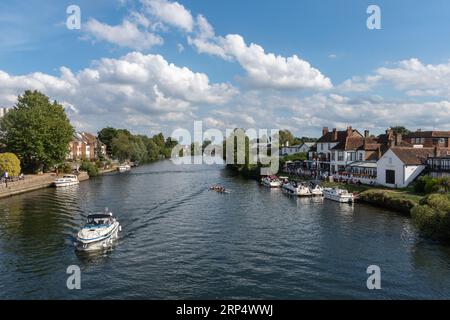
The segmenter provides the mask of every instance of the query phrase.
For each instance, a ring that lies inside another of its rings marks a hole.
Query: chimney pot
[[[365,130],[364,133],[365,138],[368,138],[370,134],[370,131],[369,130]]]

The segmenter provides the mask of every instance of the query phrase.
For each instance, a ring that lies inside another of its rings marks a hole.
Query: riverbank
[[[9,197],[33,191],[45,188],[51,187],[57,177],[55,173],[45,173],[47,174],[35,175],[26,175],[24,180],[10,182],[6,185],[5,183],[0,184],[0,199]],[[78,177],[80,182],[84,181],[89,180],[89,175],[85,172],[81,172]]]
[[[411,215],[411,210],[423,200],[423,195],[417,194],[408,189],[401,189],[397,190],[379,187],[375,187],[360,185],[355,185],[333,182],[323,182],[321,186],[328,187],[336,187],[347,190],[350,192],[357,193],[358,195],[357,201],[364,202],[373,205],[401,212],[407,215]]]

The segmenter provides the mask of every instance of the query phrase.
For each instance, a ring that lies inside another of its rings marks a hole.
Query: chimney
[[[396,146],[400,146],[402,142],[402,135],[397,133],[395,136],[395,144]]]
[[[351,136],[353,132],[352,126],[349,126],[347,129],[347,136]]]
[[[338,136],[337,134],[337,130],[338,129],[334,128],[332,134],[332,141],[337,141]]]
[[[377,159],[380,159],[382,157],[381,146],[378,146],[377,151]]]
[[[329,132],[328,127],[323,127],[322,136],[324,136]]]
[[[364,136],[365,138],[369,138],[370,132],[369,130],[365,130],[364,132]]]
[[[440,148],[439,150],[438,146],[435,146],[434,149],[434,156],[436,157],[440,157],[441,155]]]

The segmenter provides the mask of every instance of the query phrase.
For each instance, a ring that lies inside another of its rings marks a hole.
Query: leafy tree
[[[8,172],[9,176],[19,176],[19,175],[21,171],[20,161],[15,154],[11,153],[1,153],[0,156],[0,174],[3,176],[5,172]]]
[[[114,128],[110,127],[107,127],[98,132],[98,139],[103,143],[106,145],[107,154],[112,155],[112,143],[113,139],[117,137],[118,133],[118,130]]]
[[[279,133],[279,145],[282,146],[286,146],[288,143],[289,145],[290,146],[295,145],[295,141],[296,141],[292,133],[288,130],[280,130]]]
[[[93,163],[88,161],[83,161],[80,167],[81,172],[82,171],[86,171],[90,177],[93,177],[98,175],[99,174],[99,170],[97,166]]]
[[[55,101],[51,103],[48,97],[37,91],[26,91],[23,95],[18,97],[18,102],[13,110],[7,113],[0,123],[1,141],[5,146],[6,151],[12,152],[18,155],[22,162],[23,168],[30,171],[47,170],[56,164],[61,162],[66,158],[69,142],[71,141],[74,130],[62,106]]]
[[[121,161],[130,160],[133,154],[134,150],[130,138],[126,133],[122,132],[118,133],[117,137],[112,140],[112,155]]]
[[[399,134],[401,134],[403,136],[407,135],[412,132],[403,126],[393,126],[395,127],[391,127],[391,129],[394,133]]]

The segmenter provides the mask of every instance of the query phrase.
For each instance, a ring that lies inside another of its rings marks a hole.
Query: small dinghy
[[[105,213],[88,215],[86,225],[78,232],[75,244],[76,249],[82,251],[86,251],[102,249],[106,248],[112,245],[115,239],[117,239],[119,231],[121,231],[121,227],[119,223],[113,215],[113,214],[106,209]]]

